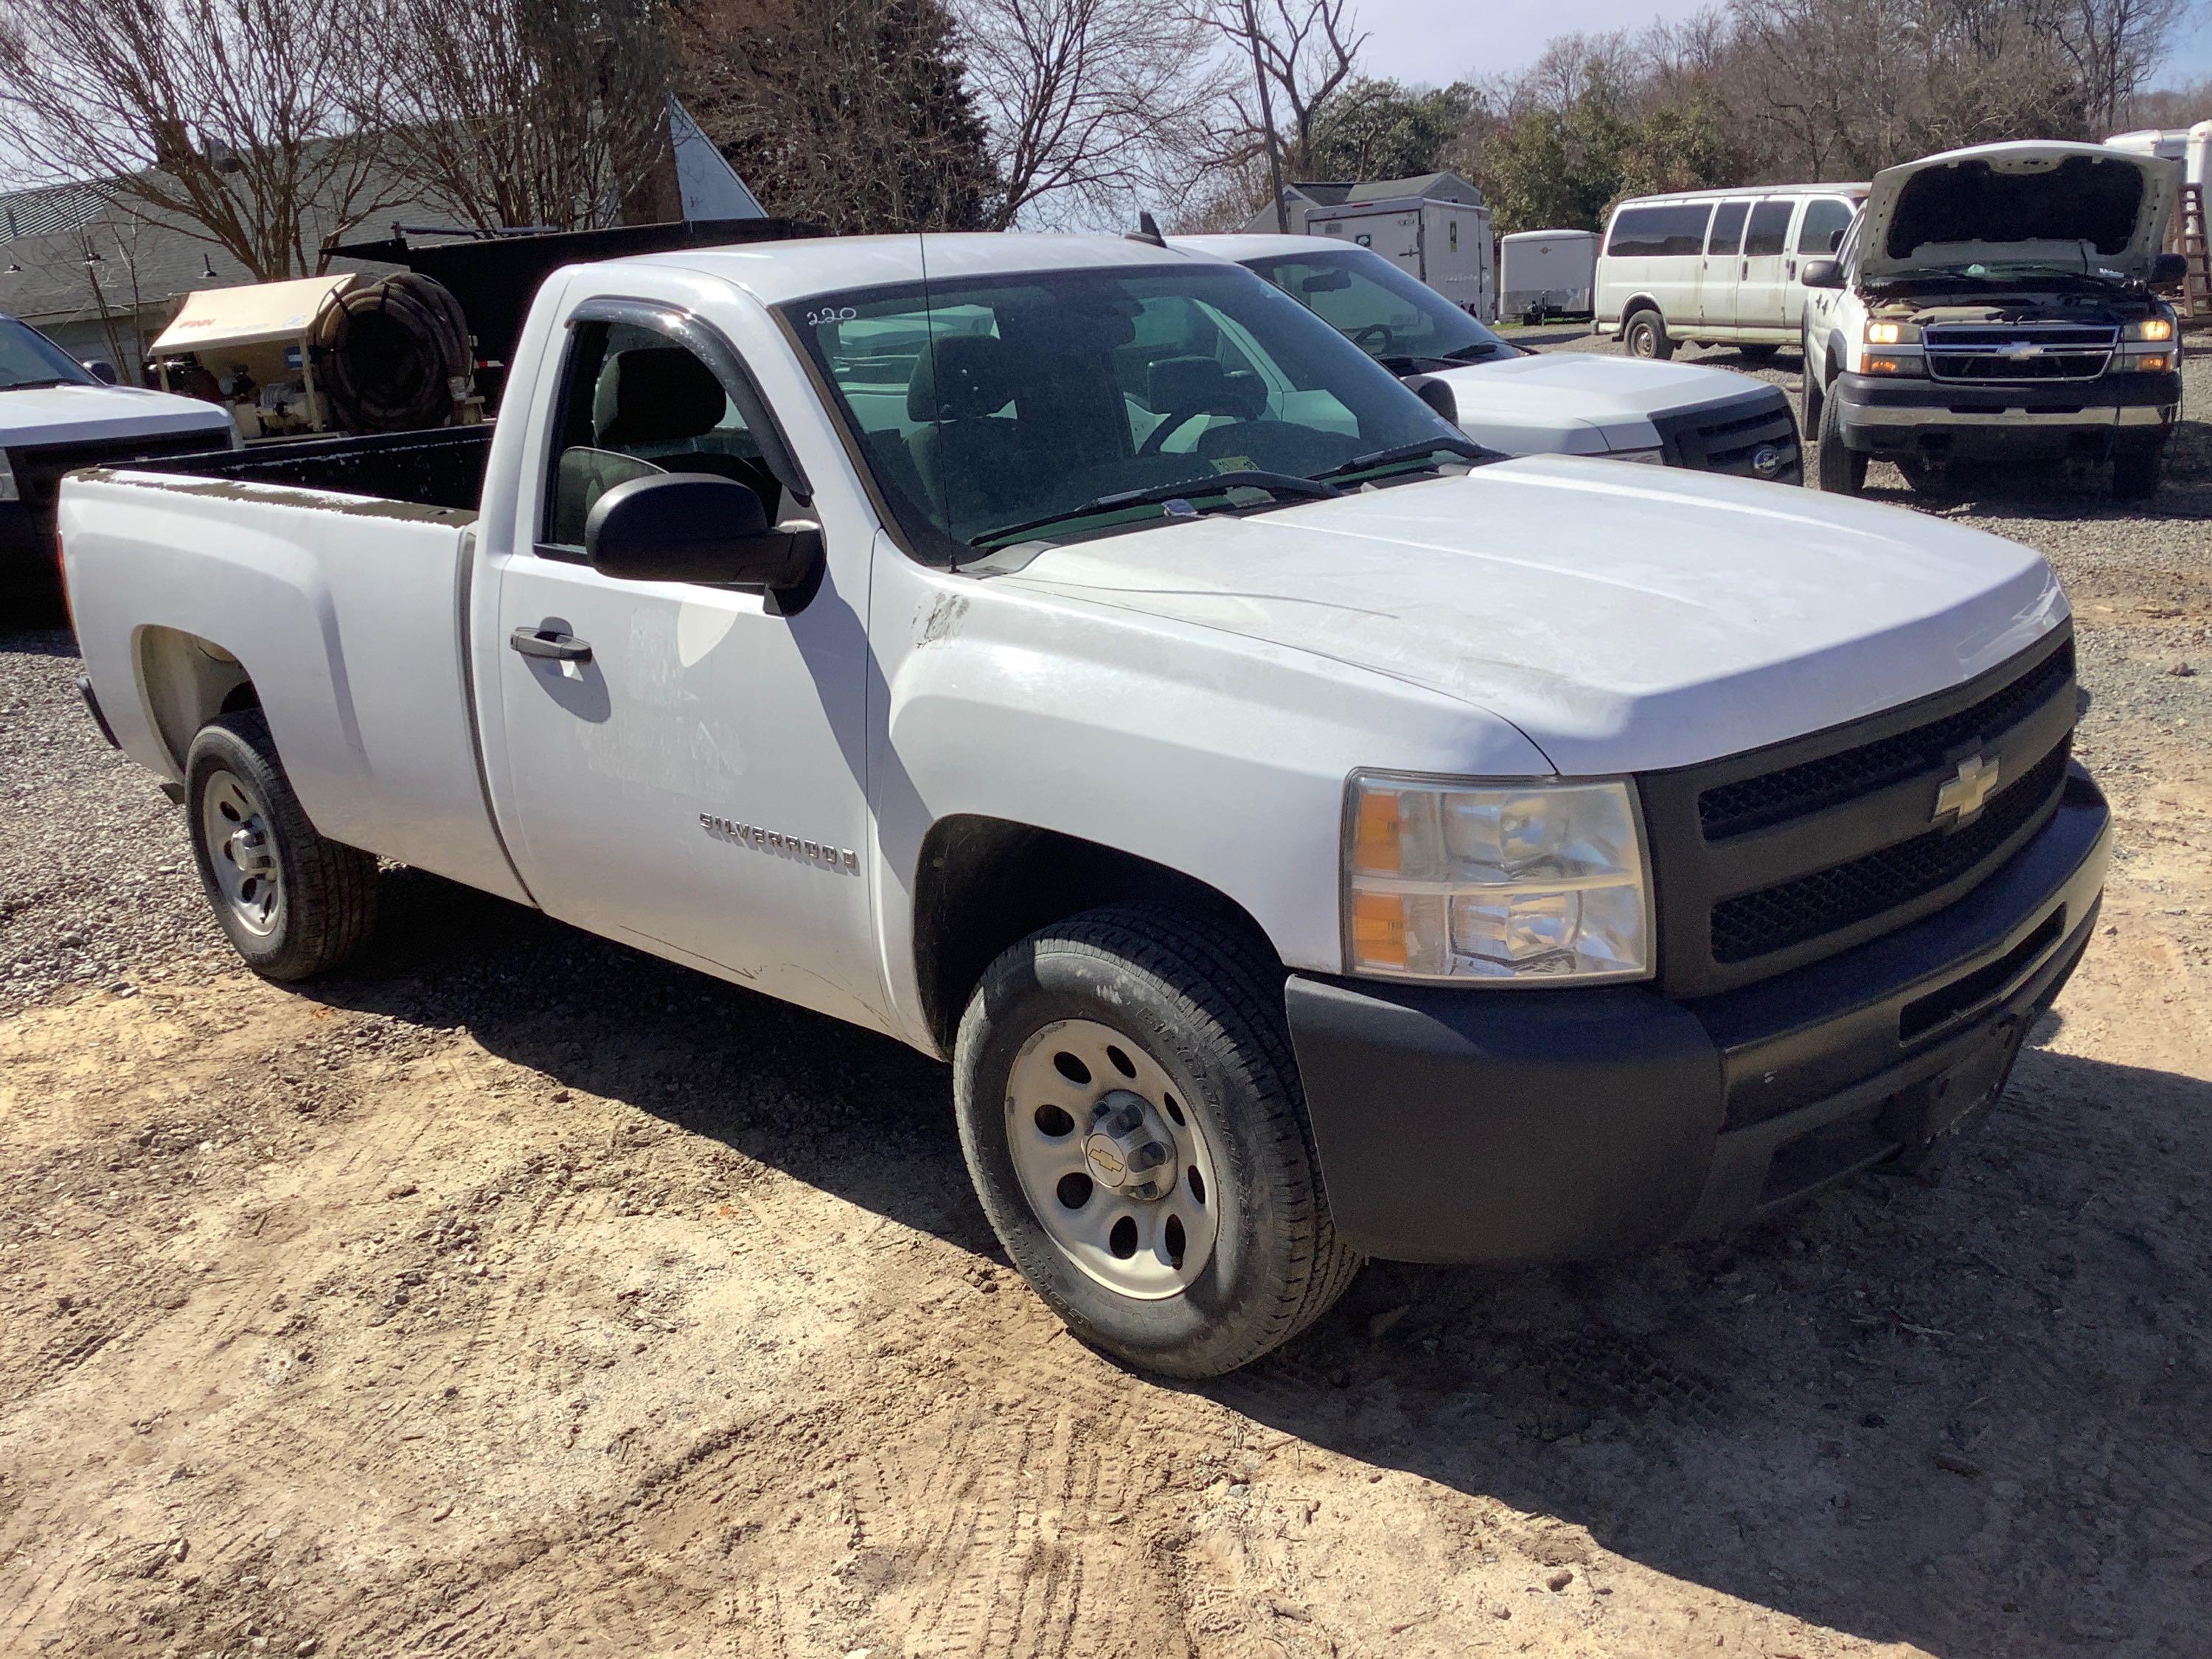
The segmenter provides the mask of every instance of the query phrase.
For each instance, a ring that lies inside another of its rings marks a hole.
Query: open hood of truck
[[[2149,276],[2183,174],[2180,162],[2087,143],[2032,141],[1983,145],[1941,154],[1883,170],[1872,181],[1858,231],[1858,274],[1875,282],[1917,271],[2030,263],[2083,275],[2142,282]]]
[[[1514,447],[1520,452],[1554,449],[1558,432],[1587,428],[1592,441],[1565,445],[1571,453],[1647,446],[1653,441],[1648,424],[1653,416],[1758,392],[1764,388],[1726,370],[1582,352],[1565,352],[1497,359],[1434,372],[1453,392],[1462,425],[1476,441],[1498,444],[1510,439],[1525,439]]]
[[[999,581],[1235,634],[1370,670],[1485,708],[1516,725],[1565,775],[1597,775],[1692,764],[1812,732],[1954,686],[2021,651],[2068,616],[2063,593],[2041,556],[2020,545],[1908,511],[1778,484],[1561,455],[1494,463],[1462,477],[1401,485],[1241,518],[1218,516],[1050,549]]]

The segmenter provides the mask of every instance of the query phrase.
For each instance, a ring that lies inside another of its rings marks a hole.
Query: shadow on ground
[[[1849,1632],[1954,1655],[2052,1656],[2112,1643],[2152,1654],[2195,1650],[2212,1578],[2212,1407],[2204,1187],[2212,1086],[2173,1075],[2031,1050],[2002,1109],[1963,1151],[1942,1188],[1867,1177],[1745,1236],[1611,1264],[1504,1273],[1376,1264],[1315,1333],[1266,1363],[1197,1392],[1320,1447],[1527,1512],[1575,1522],[1603,1547],[1665,1573]],[[897,1045],[575,933],[495,900],[404,871],[389,878],[384,942],[362,974],[319,991],[331,1003],[468,1033],[492,1052],[728,1145],[821,1190],[979,1254],[998,1255],[961,1168],[944,1069]],[[1571,1531],[1544,1546],[1570,1566],[1588,1550]]]

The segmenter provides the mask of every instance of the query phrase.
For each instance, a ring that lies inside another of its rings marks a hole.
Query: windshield
[[[1256,258],[1241,263],[1295,298],[1387,367],[1412,368],[1425,362],[1472,362],[1511,357],[1521,354],[1449,300],[1380,255],[1364,249],[1323,250],[1291,256]]]
[[[0,391],[59,384],[100,384],[92,374],[42,334],[14,319],[0,318]]]
[[[1231,264],[1041,272],[833,293],[779,307],[826,382],[908,545],[926,558],[955,562],[1031,532],[1060,540],[1210,511],[1255,511],[1335,491],[1310,482],[1356,463],[1408,476],[1480,454],[1449,423],[1297,304]]]

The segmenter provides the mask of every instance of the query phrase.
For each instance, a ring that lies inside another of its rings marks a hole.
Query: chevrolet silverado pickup
[[[943,1057],[973,1185],[1013,1261],[1075,1333],[1141,1368],[1202,1376],[1250,1362],[1322,1314],[1366,1257],[1495,1264],[1591,1257],[1722,1229],[1870,1165],[1920,1167],[1996,1100],[2027,1032],[2091,939],[2108,857],[2108,809],[2069,751],[2077,697],[2068,602],[2035,552],[1911,512],[1686,470],[1486,454],[1307,307],[1232,264],[1130,240],[912,235],[678,252],[558,270],[535,301],[498,425],[72,476],[60,498],[64,558],[94,717],[182,804],[206,896],[244,960],[278,981],[337,970],[369,933],[380,858],[402,861]]]
[[[1916,490],[1942,492],[1957,462],[2110,463],[2112,493],[2125,500],[2154,495],[2181,397],[2179,320],[2152,284],[2178,279],[2180,257],[2159,252],[2182,177],[2179,161],[2087,144],[2037,141],[1990,144],[1930,156],[1879,173],[1835,259],[1808,261],[1801,276],[1808,295],[1802,323],[1804,429],[1817,437],[1820,488],[1857,494],[1871,459],[1894,461]]]

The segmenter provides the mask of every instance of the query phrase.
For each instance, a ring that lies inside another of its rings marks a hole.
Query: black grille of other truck
[[[9,447],[8,453],[23,501],[42,514],[52,510],[63,477],[70,471],[86,467],[116,465],[133,459],[228,451],[230,438],[225,428],[216,427],[187,433]]]
[[[1725,403],[1653,416],[1668,465],[1795,483],[1802,479],[1799,434],[1793,409],[1786,394],[1778,386],[1753,399],[1733,396]]]
[[[2063,323],[1931,325],[1923,332],[1929,375],[1936,380],[1986,383],[2040,382],[2095,379],[2107,370],[2118,343],[2119,331],[2116,326]]]
[[[2063,788],[2076,708],[2074,648],[2069,629],[1956,690],[1762,751],[1639,778],[1650,837],[1660,921],[1662,980],[1674,994],[1701,995],[1779,973],[1901,927],[1955,900],[1996,869],[2047,822]]]

